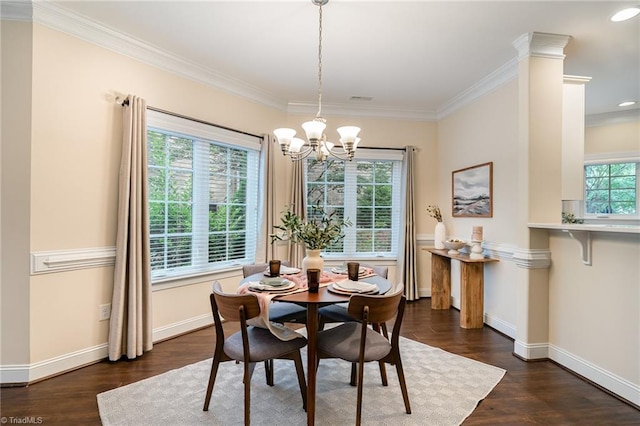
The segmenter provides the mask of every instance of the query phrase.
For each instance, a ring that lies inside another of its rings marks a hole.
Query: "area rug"
[[[363,425],[460,425],[501,380],[506,371],[502,369],[460,356],[401,337],[400,346],[411,406],[412,414],[406,414],[394,366],[387,366],[388,386],[382,387],[377,363],[367,363],[364,376]],[[242,365],[231,362],[222,363],[219,369],[209,410],[202,410],[211,363],[209,359],[97,395],[100,416],[104,426],[145,425],[243,425],[243,402]],[[256,425],[305,425],[306,421],[293,363],[285,360],[275,360],[275,386],[267,387],[262,363],[257,365],[251,383],[251,424]],[[355,424],[356,388],[349,385],[350,363],[338,360],[322,360],[318,370],[316,408],[316,425],[346,425]]]

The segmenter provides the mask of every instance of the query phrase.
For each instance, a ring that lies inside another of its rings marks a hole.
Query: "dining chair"
[[[405,406],[406,414],[412,414],[401,359],[399,345],[399,336],[406,300],[403,294],[404,285],[400,282],[388,295],[367,295],[355,294],[350,297],[348,308],[349,315],[354,318],[357,322],[348,322],[330,329],[318,332],[317,346],[319,359],[330,358],[338,358],[353,363],[357,363],[358,374],[357,381],[357,401],[356,424],[361,425],[363,390],[364,363],[373,361],[395,365]],[[390,339],[367,325],[376,324],[385,323],[396,317]]]
[[[330,323],[339,323],[353,321],[355,320],[348,314],[347,309],[348,303],[340,303],[319,308],[319,326],[320,330],[324,329],[325,324]],[[363,265],[363,266],[372,268],[375,274],[386,279],[388,278],[388,266],[383,266]]]
[[[228,361],[235,361],[244,363],[244,425],[250,425],[250,382],[256,362],[266,361],[276,359],[286,359],[294,361],[304,409],[306,411],[307,404],[306,395],[306,384],[300,351],[308,342],[303,336],[287,341],[280,340],[267,329],[247,325],[247,320],[256,317],[261,313],[258,298],[253,294],[240,295],[223,293],[220,284],[216,281],[213,286],[213,290],[210,296],[210,300],[216,332],[216,345],[204,403],[203,411],[208,411],[219,364]],[[221,317],[228,321],[240,322],[240,331],[226,337],[222,326]]]
[[[294,303],[286,302],[280,302],[276,303],[272,303],[269,307],[269,320],[273,322],[282,323],[288,322],[293,323],[306,324],[307,311],[306,307],[298,305]],[[258,264],[247,265],[243,266],[243,276],[244,278],[257,273],[263,273],[269,265],[266,263],[260,263]],[[281,265],[290,266],[289,261],[283,261]]]

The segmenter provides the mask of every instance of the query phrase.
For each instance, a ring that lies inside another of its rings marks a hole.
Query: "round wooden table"
[[[275,297],[274,301],[292,302],[307,307],[307,325],[306,323],[308,344],[307,353],[307,425],[314,425],[315,419],[316,370],[317,356],[318,311],[319,307],[339,303],[348,302],[350,296],[333,293],[327,289],[327,285],[319,288],[318,293],[310,293],[307,291]],[[374,276],[363,278],[360,281],[378,285],[379,290],[378,294],[383,294],[387,292],[391,289],[391,283],[386,279],[375,274]],[[259,273],[248,276],[241,281],[241,284],[252,281],[258,281],[264,277],[263,273]]]

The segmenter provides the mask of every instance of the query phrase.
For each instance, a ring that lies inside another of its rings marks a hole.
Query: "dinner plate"
[[[278,277],[270,277],[268,278],[260,279],[259,284],[274,287],[281,287],[290,284],[291,281],[284,278]]]
[[[331,272],[337,274],[346,275],[348,274],[348,270],[346,268],[342,267],[335,267],[331,269]],[[366,268],[361,266],[360,268],[359,266],[359,275],[362,275],[366,273]]]
[[[280,274],[283,275],[290,275],[299,273],[302,271],[298,268],[285,266],[283,264],[280,268]],[[268,268],[267,268],[264,273],[265,276],[270,276],[270,272]]]
[[[256,282],[250,283],[248,287],[250,291],[261,292],[278,292],[290,290],[294,288],[296,284],[290,280],[287,284],[273,287],[275,286],[264,285]]]
[[[344,295],[363,294],[369,294],[369,295],[378,293],[378,289],[377,287],[373,290],[366,292],[362,292],[347,290],[334,285],[336,283],[332,283],[327,287],[328,291],[338,294]]]

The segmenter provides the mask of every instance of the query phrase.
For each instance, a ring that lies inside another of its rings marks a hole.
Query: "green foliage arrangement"
[[[295,243],[302,243],[307,249],[316,250],[322,250],[343,239],[344,238],[343,227],[352,225],[349,219],[341,219],[338,215],[338,211],[334,210],[328,213],[318,205],[311,206],[311,219],[307,221],[302,220],[297,214],[288,209],[283,214],[281,218],[282,225],[274,226],[277,230],[284,231],[290,240]],[[271,242],[284,239],[279,233],[271,234]]]
[[[581,219],[576,218],[573,213],[562,212],[562,223],[575,224],[582,224],[585,222]]]

